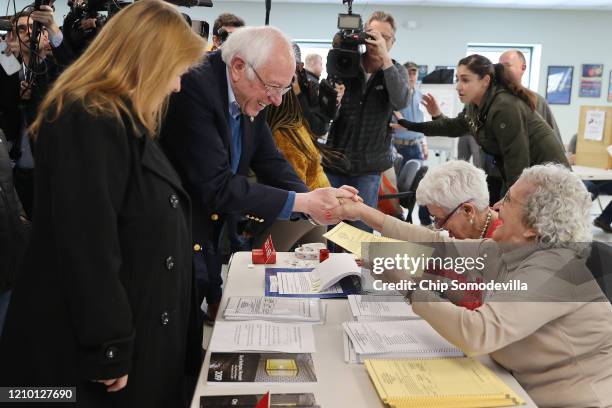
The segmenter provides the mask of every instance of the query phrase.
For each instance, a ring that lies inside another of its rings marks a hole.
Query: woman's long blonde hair
[[[66,106],[76,102],[82,104],[89,113],[121,118],[122,113],[130,119],[134,128],[139,124],[145,127],[151,137],[157,135],[167,102],[171,80],[201,61],[205,54],[206,42],[192,30],[175,6],[159,0],[141,0],[129,6],[111,18],[80,58],[73,63],[57,80],[41,104],[37,117],[29,130],[35,138],[45,121],[54,121]]]

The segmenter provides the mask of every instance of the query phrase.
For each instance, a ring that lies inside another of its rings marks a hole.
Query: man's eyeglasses
[[[453,215],[465,204],[470,202],[472,201],[471,199],[461,203],[450,212],[447,216],[442,219],[441,220],[434,216],[430,216],[430,218],[434,226],[437,230],[442,230],[448,222]]]
[[[18,24],[17,26],[17,30],[20,34],[24,34],[33,30],[33,23],[28,23],[30,24]]]
[[[282,96],[288,92],[292,87],[292,85],[291,84],[285,87],[274,85],[267,84],[260,76],[251,64],[249,64],[249,66],[253,71],[258,79],[266,89],[270,96],[276,95],[278,96]]]

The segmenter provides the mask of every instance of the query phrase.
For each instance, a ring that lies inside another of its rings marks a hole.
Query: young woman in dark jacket
[[[62,74],[46,97],[31,131],[36,140],[35,192],[32,239],[13,293],[0,346],[0,383],[4,386],[76,386],[76,406],[83,407],[183,407],[183,380],[188,361],[199,361],[188,353],[190,332],[194,333],[195,311],[190,230],[191,218],[190,200],[178,177],[155,140],[169,93],[180,91],[180,76],[205,55],[205,42],[191,30],[175,7],[159,0],[135,2],[112,18],[81,57]],[[157,36],[151,42],[151,28]]]
[[[507,187],[511,186],[519,177],[523,169],[538,164],[549,162],[561,163],[569,167],[563,148],[550,127],[535,110],[536,97],[533,93],[514,81],[502,64],[494,64],[484,56],[474,54],[460,60],[457,69],[457,83],[456,88],[460,99],[465,105],[464,110],[455,118],[448,118],[442,115],[434,98],[430,95],[423,95],[424,103],[434,120],[429,122],[417,123],[399,120],[399,124],[409,130],[423,133],[428,136],[441,136],[458,137],[470,133],[486,153],[493,156]]]

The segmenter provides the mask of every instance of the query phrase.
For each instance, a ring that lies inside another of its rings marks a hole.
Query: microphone
[[[265,20],[265,25],[269,25],[269,18],[271,7],[271,0],[265,0],[266,13]]]

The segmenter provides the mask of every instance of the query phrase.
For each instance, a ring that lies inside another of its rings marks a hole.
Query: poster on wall
[[[612,70],[610,71],[609,80],[608,96],[607,100],[608,102],[612,102]]]
[[[583,64],[582,67],[582,77],[587,78],[601,78],[603,75],[603,64]]]
[[[585,124],[584,139],[587,140],[599,141],[603,140],[604,129],[605,125],[605,118],[606,112],[599,110],[590,110],[586,112]]]
[[[579,94],[580,97],[597,98],[601,96],[602,83],[602,79],[585,79],[583,78],[580,83],[580,87]]]
[[[573,78],[573,66],[549,66],[548,69],[547,78],[546,99],[549,104],[570,104]]]

